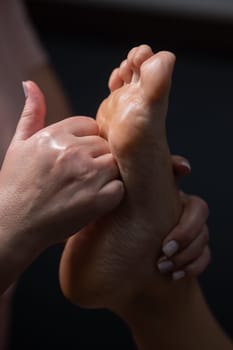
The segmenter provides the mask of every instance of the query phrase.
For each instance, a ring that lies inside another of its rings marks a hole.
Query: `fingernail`
[[[173,280],[176,281],[174,280],[179,280],[185,277],[185,271],[177,271],[173,273],[172,276]]]
[[[158,264],[158,268],[160,272],[160,273],[164,274],[162,273],[166,273],[170,271],[174,268],[174,265],[172,261],[166,260],[167,261],[163,261],[159,263]]]
[[[175,254],[178,250],[179,248],[179,244],[174,240],[172,240],[170,241],[163,246],[162,249],[163,253],[168,257],[170,257]]]
[[[26,99],[28,97],[28,93],[27,82],[23,81],[22,84],[23,89],[25,97]]]
[[[181,163],[182,166],[188,169],[189,173],[191,170],[191,166],[189,162],[185,160],[184,159]]]

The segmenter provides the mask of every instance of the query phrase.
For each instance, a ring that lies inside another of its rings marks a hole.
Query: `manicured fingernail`
[[[170,241],[163,246],[162,249],[163,253],[168,257],[170,257],[175,254],[178,250],[179,248],[179,244],[174,240],[172,240]]]
[[[181,163],[181,165],[188,169],[189,173],[191,170],[191,166],[189,162],[185,160],[184,159]]]
[[[182,271],[177,271],[172,274],[173,281],[174,280],[179,280],[185,277],[185,271],[180,270]]]
[[[25,97],[26,99],[28,97],[28,93],[27,82],[23,81],[22,84]]]
[[[172,261],[166,260],[167,261],[163,261],[159,263],[158,264],[158,268],[160,272],[160,273],[164,274],[162,273],[166,273],[170,271],[174,268],[174,265]]]

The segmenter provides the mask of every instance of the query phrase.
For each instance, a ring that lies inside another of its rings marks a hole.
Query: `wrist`
[[[25,270],[41,253],[47,247],[42,241],[37,239],[36,235],[30,232],[22,231],[16,228],[5,229],[1,223],[0,228],[0,295],[13,283],[14,283]]]

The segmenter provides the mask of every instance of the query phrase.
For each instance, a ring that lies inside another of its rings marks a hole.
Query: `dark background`
[[[210,209],[209,223],[212,253],[212,263],[201,279],[201,284],[211,309],[225,329],[233,336],[233,253],[233,227],[232,223],[233,193],[233,169],[232,162],[233,137],[232,133],[233,121],[233,24],[205,18],[180,17],[176,14],[139,12],[127,10],[97,8],[81,6],[61,5],[52,6],[42,2],[29,3],[29,11],[44,45],[50,54],[51,60],[73,104],[74,113],[94,116],[101,100],[108,94],[107,81],[111,70],[121,62],[131,47],[147,42],[156,51],[162,49],[172,50],[178,56],[174,77],[167,123],[169,141],[172,152],[184,155],[190,160],[192,167],[192,174],[181,184],[185,191],[199,195],[208,201]],[[82,310],[68,303],[61,294],[58,283],[57,272],[61,247],[56,247],[48,250],[34,263],[22,277],[18,285],[14,299],[10,349],[53,349],[57,348],[70,349],[134,349],[130,334],[121,321],[107,311]]]

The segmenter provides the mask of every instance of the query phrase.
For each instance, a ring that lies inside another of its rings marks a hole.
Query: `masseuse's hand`
[[[98,136],[98,128],[96,123],[92,118],[75,117],[64,120],[43,129],[45,114],[45,103],[42,93],[32,81],[26,83],[28,97],[14,137],[6,156],[0,176],[1,193],[0,198],[0,226],[9,231],[15,230],[24,232],[26,231],[41,237],[41,239],[51,244],[68,237],[95,218],[113,209],[121,200],[123,193],[122,183],[118,179],[119,173],[106,141]]]
[[[98,128],[96,122],[90,118],[80,117],[72,117],[43,129],[46,111],[44,97],[38,87],[32,82],[26,82],[25,86],[27,97],[24,109],[18,124],[16,132],[8,150],[0,174],[0,265],[4,266],[8,263],[19,271],[21,260],[31,260],[26,256],[32,254],[31,259],[49,245],[65,239],[81,229],[86,224],[116,207],[122,199],[124,191],[122,183],[119,179],[118,169],[110,152],[106,141],[98,136]],[[9,262],[9,256],[15,260]],[[0,282],[1,280],[1,269],[0,267]]]

